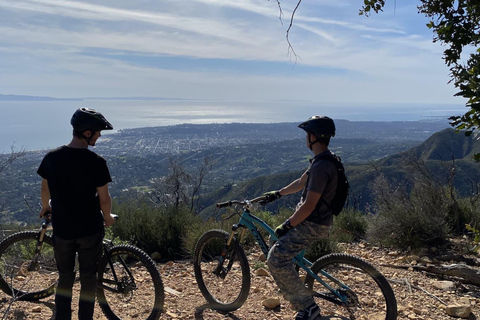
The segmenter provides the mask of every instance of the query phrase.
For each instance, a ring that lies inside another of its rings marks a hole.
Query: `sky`
[[[454,98],[455,88],[449,81],[449,71],[442,59],[443,48],[437,43],[433,43],[433,33],[426,26],[427,18],[417,12],[418,0],[387,1],[384,12],[367,17],[358,15],[363,0],[303,0],[297,10],[289,36],[295,55],[289,50],[286,33],[297,0],[281,0],[281,12],[275,0],[124,0],[106,1],[94,0],[72,1],[48,0],[0,0],[0,94],[48,96],[60,98],[111,97],[160,97],[176,99],[202,99],[266,101],[289,100],[325,103],[373,103],[465,104],[460,98]]]

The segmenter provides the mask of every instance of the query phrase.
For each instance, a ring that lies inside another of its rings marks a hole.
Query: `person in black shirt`
[[[88,149],[89,146],[94,146],[102,131],[113,129],[112,125],[105,119],[101,113],[89,108],[79,108],[73,115],[71,121],[73,128],[73,138],[69,144],[48,152],[41,162],[37,172],[42,177],[41,190],[41,196],[42,208],[40,212],[41,217],[51,213],[53,229],[54,250],[59,276],[55,300],[55,319],[62,320],[70,320],[72,316],[71,304],[72,300],[72,289],[75,277],[75,256],[78,255],[81,289],[80,293],[78,319],[83,320],[89,320],[93,319],[98,264],[102,254],[102,244],[104,233],[104,226],[109,226],[113,224],[114,220],[111,214],[111,198],[107,184],[112,181],[105,159]]]

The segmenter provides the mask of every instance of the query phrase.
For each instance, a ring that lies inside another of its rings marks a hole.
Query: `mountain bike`
[[[97,287],[97,299],[102,311],[108,319],[114,320],[135,318],[140,319],[155,320],[159,318],[163,310],[164,298],[163,282],[154,262],[145,252],[135,246],[124,244],[114,245],[111,240],[103,239],[103,255],[99,264]],[[47,216],[39,231],[23,231],[12,234],[0,242],[0,289],[19,300],[30,301],[38,300],[54,294],[58,276],[54,254],[52,237],[47,231],[51,230],[50,220]]]
[[[243,207],[242,213],[236,211],[226,219],[232,218],[235,214],[241,215],[238,224],[233,224],[231,233],[221,230],[211,230],[202,235],[196,244],[194,254],[194,272],[200,290],[212,310],[233,311],[241,307],[247,299],[249,293],[251,280],[249,263],[244,250],[241,245],[245,231],[249,230],[263,253],[268,256],[270,243],[278,240],[273,229],[260,219],[251,213],[255,203],[264,204],[269,201],[263,196],[250,200],[239,201],[234,200],[216,204],[218,208],[238,205]],[[305,273],[305,285],[310,290],[322,312],[350,319],[379,320],[395,320],[397,316],[397,306],[394,292],[385,277],[370,263],[362,259],[349,254],[335,253],[326,255],[313,262],[305,259],[305,249],[292,260],[299,272]],[[260,232],[259,228],[270,237],[270,241],[266,241]]]

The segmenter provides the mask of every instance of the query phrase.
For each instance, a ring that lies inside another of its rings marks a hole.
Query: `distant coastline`
[[[176,101],[180,101],[184,100],[187,101],[191,99],[170,98],[160,97],[97,97],[75,98],[60,98],[44,96],[17,95],[8,94],[6,95],[0,93],[0,101],[93,101],[97,100],[100,101],[104,100],[119,101],[165,101],[169,100]]]
[[[376,104],[362,105],[334,104],[300,101],[237,101],[164,99],[148,100],[118,98],[100,99],[85,97],[78,99],[68,99],[2,94],[0,98],[0,134],[2,138],[0,145],[0,153],[9,152],[13,143],[18,149],[37,150],[54,147],[66,143],[71,134],[70,118],[76,109],[82,107],[94,108],[101,111],[114,126],[114,132],[122,129],[168,126],[182,124],[256,123],[299,123],[315,114],[325,114],[336,120],[343,119],[356,122],[367,121],[393,122],[404,121],[442,122],[448,127],[448,116],[460,114],[465,106],[417,104]],[[410,127],[404,127],[407,132]]]
[[[50,97],[38,96],[18,95],[4,95],[0,94],[0,101],[82,101],[85,99],[77,98],[58,98]]]

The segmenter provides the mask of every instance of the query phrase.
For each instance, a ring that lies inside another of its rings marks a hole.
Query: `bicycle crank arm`
[[[314,292],[313,291],[312,296],[319,298],[324,299],[333,303],[340,306],[345,306],[346,303],[340,300],[339,297],[334,294],[330,292],[326,293],[318,292]]]

